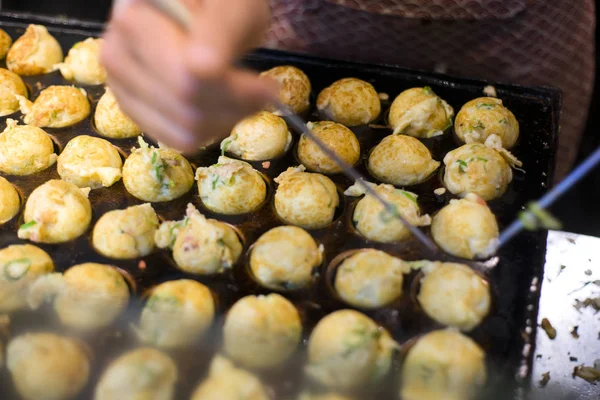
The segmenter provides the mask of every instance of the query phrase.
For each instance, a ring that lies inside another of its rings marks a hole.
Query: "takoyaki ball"
[[[0,294],[0,313],[8,313],[28,309],[28,304],[27,299],[29,289],[33,282],[40,277],[53,272],[54,270],[54,264],[48,253],[35,246],[26,244],[24,245],[13,245],[0,250]]]
[[[268,295],[247,296],[237,301],[228,312],[225,319],[223,335],[225,352],[235,361],[245,367],[249,368],[266,369],[278,366],[288,360],[296,350],[301,340],[302,332],[302,323],[298,312],[294,305],[282,296],[273,293]]]
[[[244,119],[235,125],[229,137],[223,140],[221,144],[221,149],[231,153],[245,160],[254,161],[274,159],[281,156],[289,149],[292,142],[292,136],[285,121],[280,117],[265,110]]]
[[[406,268],[403,261],[379,250],[367,249],[355,253],[343,261],[336,270],[334,286],[337,293],[344,302],[358,308],[370,309],[384,307],[400,297],[402,293],[403,275]]]
[[[308,229],[315,229],[324,227],[332,222],[336,208],[339,204],[339,198],[335,184],[327,177],[321,174],[304,172],[306,168],[301,165],[297,167],[290,167],[273,181],[279,184],[274,197],[274,203],[277,214],[286,223],[299,226]]]
[[[82,331],[93,331],[104,328],[112,324],[128,305],[130,296],[128,285],[120,272],[114,266],[94,263],[85,263],[70,267],[64,274],[51,274],[38,279],[32,286],[29,292],[28,301],[31,308],[39,308],[43,302],[53,300],[54,309],[62,323],[68,327]]]
[[[79,187],[87,187],[94,189],[105,187],[109,187],[121,179],[122,160],[120,155],[116,148],[109,142],[103,139],[98,138],[85,135],[80,135],[69,141],[62,152],[59,156],[57,162],[57,170],[62,180],[73,184]]]
[[[376,383],[388,373],[391,366],[394,349],[398,347],[386,330],[380,327],[366,315],[354,310],[339,310],[328,315],[319,321],[311,334],[308,344],[308,363],[305,369],[308,376],[313,380],[331,389],[346,390],[353,389],[368,383]]]
[[[310,234],[300,228],[292,226],[280,226],[270,230],[262,235],[253,245],[250,257],[250,267],[255,278],[262,286],[275,290],[288,289],[298,289],[306,286],[311,282],[313,270],[321,264],[323,247],[317,244]]]
[[[240,239],[232,227],[220,221],[208,219],[197,210],[192,204],[188,204],[186,218],[180,221],[169,221],[162,224],[156,233],[155,240],[158,247],[163,248],[171,248],[173,252],[173,257],[179,269],[195,275],[210,275],[220,273],[232,267],[240,257],[242,250]]]
[[[345,190],[347,196],[358,196],[365,195],[356,205],[353,214],[353,222],[357,230],[369,240],[385,243],[390,243],[407,239],[411,234],[408,228],[404,226],[402,222],[385,210],[379,201],[365,191],[364,187],[357,183]],[[376,193],[395,207],[397,212],[401,215],[413,226],[427,226],[431,224],[431,218],[428,214],[422,215],[417,199],[418,195],[404,190],[396,189],[391,185],[385,184],[376,185],[365,182],[374,189]]]
[[[442,135],[444,131],[452,126],[452,119],[454,115],[454,110],[450,105],[434,93],[430,87],[419,87],[406,90],[399,94],[393,102],[390,109],[389,116],[389,124],[395,134],[404,134],[419,138],[429,138]]]
[[[424,311],[432,318],[441,324],[458,328],[464,331],[469,331],[475,328],[489,312],[491,299],[489,286],[486,281],[470,269],[467,265],[454,263],[447,263],[431,262],[422,269],[424,277],[421,281],[420,290],[417,298]]]
[[[502,141],[502,146],[506,149],[512,148],[516,143],[519,136],[519,125],[513,113],[503,105],[501,99],[489,97],[482,97],[467,102],[461,109],[457,115],[455,123],[455,132],[459,139],[466,143],[484,143],[489,136],[494,134],[500,137]]]
[[[57,40],[48,32],[47,28],[41,25],[36,25],[30,24],[23,35],[16,40],[8,52],[6,58],[6,62],[8,69],[17,74],[27,76],[45,74],[53,71],[55,65],[63,61],[63,52],[61,47]]]
[[[140,200],[148,202],[164,202],[173,200],[180,197],[189,191],[194,181],[194,174],[191,165],[181,154],[174,150],[162,147],[156,148],[147,144],[140,136],[137,141],[141,147],[134,149],[124,163],[122,172],[124,186],[129,193]]]
[[[360,155],[360,146],[358,140],[352,131],[343,125],[329,121],[309,123],[307,125],[314,135],[332,150],[344,161],[350,165],[354,165],[359,161]],[[310,138],[303,134],[299,140],[298,149],[298,157],[301,163],[310,171],[328,174],[340,173],[343,171],[339,165],[325,154]]]
[[[81,189],[74,185],[60,180],[50,180],[35,189],[30,195],[26,202],[24,214],[24,223],[18,231],[18,237],[22,239],[28,239],[35,242],[46,243],[63,243],[75,239],[84,233],[89,226],[92,216],[91,204],[88,199],[89,189]]]
[[[440,163],[432,159],[432,156],[428,148],[417,139],[410,136],[402,135],[390,135],[383,139],[372,151],[369,157],[368,164],[369,170],[374,177],[380,181],[398,186],[405,186],[418,184],[424,181],[431,176],[434,171],[439,167]]]
[[[294,113],[299,114],[309,109],[310,104],[311,82],[303,71],[290,65],[278,66],[263,72],[260,75],[261,78],[271,78],[279,84],[279,99],[283,104],[288,106]],[[273,109],[274,113],[278,114],[281,111]]]
[[[143,342],[152,345],[168,348],[175,348],[182,347],[192,344],[206,332],[212,323],[215,313],[215,304],[210,290],[202,284],[193,280],[181,279],[182,280],[169,281],[161,284],[152,289],[151,293],[142,311],[139,327],[136,331]]]
[[[216,164],[206,167],[197,168],[196,176],[200,198],[205,206],[212,211],[220,214],[233,215],[248,213],[254,211],[264,202],[267,192],[267,185],[261,175],[249,163],[221,156]]]
[[[318,95],[317,102],[317,108],[325,114],[325,116],[330,117],[336,122],[350,127],[367,124],[374,120],[379,116],[381,109],[380,99],[377,92],[371,84],[362,80],[355,78],[345,78],[335,82],[330,86],[326,88]]]
[[[504,194],[513,177],[512,169],[502,155],[495,150],[478,143],[464,145],[448,153],[444,158],[445,169],[444,184],[449,191],[462,197],[469,193],[473,193],[485,200],[491,200]]]
[[[221,356],[217,355],[211,363],[209,375],[197,388],[192,395],[191,400],[237,400],[241,399],[248,400],[269,400],[270,398],[265,388],[257,377],[249,372],[235,367],[230,361]]]
[[[12,39],[10,35],[4,30],[0,28],[0,59],[4,59],[6,56],[12,44]]]
[[[175,400],[175,385],[178,379],[178,373],[177,366],[168,355],[152,348],[140,348],[128,352],[113,361],[102,374],[95,390],[94,400],[147,400]]]
[[[457,331],[448,329],[435,331],[422,336],[410,350],[404,360],[401,374],[402,384],[399,397],[404,400],[465,400],[474,399],[480,388],[484,385],[486,378],[486,366],[484,361],[485,355],[483,351],[473,340]]]
[[[141,130],[137,124],[124,114],[117,102],[116,98],[110,88],[106,87],[106,91],[97,104],[94,117],[94,121],[96,128],[100,135],[114,139],[122,139],[134,137],[141,134]]]
[[[46,169],[55,163],[57,156],[54,152],[54,145],[52,140],[47,133],[38,127],[27,125],[18,125],[17,121],[12,119],[7,119],[7,126],[0,136],[0,171],[6,174],[23,176],[33,174]]]
[[[24,400],[70,400],[77,396],[88,382],[90,371],[89,351],[83,343],[75,339],[50,333],[28,333],[15,338],[7,345],[7,367],[10,372],[17,391]]]
[[[0,68],[0,116],[4,116],[12,114],[20,110],[19,100],[15,95],[26,97],[28,97],[28,90],[20,76],[4,68]]]
[[[106,77],[106,72],[100,62],[100,53],[103,43],[103,39],[90,37],[73,45],[69,51],[63,62],[56,66],[60,71],[63,77],[67,80],[83,84],[94,85],[104,84]]]
[[[25,115],[23,120],[26,124],[41,127],[60,128],[74,125],[87,117],[90,112],[90,106],[85,90],[71,86],[50,86],[42,91],[33,103],[22,96],[15,96],[19,99],[21,112]]]
[[[132,259],[146,256],[154,250],[155,246],[155,242],[154,238],[159,226],[158,216],[150,204],[146,203],[141,205],[133,206],[123,210],[115,210],[107,212],[99,219],[94,228],[92,238],[94,248],[101,254],[107,257],[117,259]]]
[[[463,199],[453,199],[433,217],[431,231],[434,241],[447,253],[460,257],[470,259],[489,256],[493,250],[499,235],[498,225],[495,217],[484,201],[475,195],[469,194]]]
[[[17,191],[13,185],[7,180],[3,177],[0,177],[0,224],[3,224],[11,220],[14,216],[18,214],[20,207],[20,197]]]

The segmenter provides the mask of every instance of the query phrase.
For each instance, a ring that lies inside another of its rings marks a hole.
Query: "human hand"
[[[107,83],[115,94],[123,111],[135,121],[150,136],[164,144],[182,151],[193,152],[200,146],[209,144],[229,134],[234,124],[247,115],[259,110],[277,98],[277,90],[271,83],[260,79],[253,73],[235,68],[233,62],[260,42],[268,23],[269,13],[267,1],[261,0],[212,0],[196,1],[188,5],[193,17],[193,27],[188,33],[143,0],[121,0],[115,7],[102,50],[102,61],[108,73]]]

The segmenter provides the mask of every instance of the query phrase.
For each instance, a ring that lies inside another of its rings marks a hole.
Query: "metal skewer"
[[[295,130],[305,135],[310,139],[330,158],[340,167],[345,175],[360,185],[365,191],[369,195],[376,199],[390,215],[398,219],[426,248],[432,252],[436,252],[439,250],[435,243],[431,240],[419,229],[409,223],[398,211],[395,206],[386,201],[367,184],[367,180],[357,171],[343,160],[314,134],[307,126],[305,122],[288,107],[280,102],[276,102],[275,106],[281,110],[288,119],[288,121]],[[168,16],[180,26],[186,30],[190,30],[192,22],[191,15],[185,6],[178,0],[149,0],[149,2],[159,10]]]
[[[536,204],[542,209],[546,209],[551,206],[554,202],[570,189],[600,163],[600,147],[563,180],[549,192],[544,195]],[[524,226],[521,220],[517,219],[507,228],[500,234],[495,251],[496,251],[503,246],[524,229]]]

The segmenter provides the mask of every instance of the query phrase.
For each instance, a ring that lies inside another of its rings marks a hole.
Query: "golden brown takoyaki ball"
[[[11,340],[7,347],[7,367],[10,372],[17,391],[24,400],[69,400],[75,398],[85,386],[89,378],[90,368],[89,349],[81,342],[73,338],[47,333],[29,333],[17,337]]]
[[[421,281],[420,290],[417,298],[425,313],[441,324],[458,328],[464,331],[469,331],[475,328],[489,312],[491,299],[489,286],[485,280],[464,264],[432,262],[422,269],[424,277]]]
[[[321,319],[314,329],[310,337],[308,345],[308,362],[305,368],[306,374],[313,380],[331,389],[346,390],[353,389],[369,383],[376,383],[387,374],[391,366],[393,353],[397,345],[392,339],[386,330],[379,326],[367,316],[357,311],[351,310],[338,310]]]
[[[279,85],[279,99],[283,104],[288,106],[294,113],[298,114],[304,112],[309,108],[310,104],[311,82],[303,71],[293,66],[287,65],[275,67],[260,74],[260,77],[274,79]],[[272,111],[278,114],[281,111],[273,109]]]
[[[360,155],[360,146],[358,140],[352,131],[344,126],[330,121],[321,121],[323,122],[308,123],[307,125],[314,135],[332,150],[344,161],[350,165],[354,165],[359,161]],[[309,138],[303,134],[300,139],[298,146],[298,157],[301,163],[310,171],[328,174],[342,173],[342,169],[338,166],[336,162],[330,158]]]
[[[103,38],[92,38],[90,37],[81,42],[75,43],[68,53],[63,62],[56,66],[60,71],[63,77],[68,80],[83,84],[94,85],[104,84],[106,77],[106,72],[100,62],[100,53],[103,42]]]
[[[350,127],[367,124],[373,121],[379,116],[381,109],[380,100],[376,91],[371,84],[362,80],[355,78],[345,78],[335,82],[320,93],[317,99],[317,108],[326,114],[324,116],[331,117],[334,121]]]
[[[105,187],[109,187],[121,179],[121,174],[122,162],[121,157],[115,146],[106,140],[95,137],[84,135],[80,135],[69,141],[62,152],[59,156],[57,162],[57,169],[58,173],[63,180],[79,187],[87,187],[94,189]]]
[[[248,400],[270,400],[271,398],[265,388],[257,377],[249,372],[234,366],[232,362],[217,354],[210,365],[209,375],[197,388],[192,395],[191,400],[237,400],[241,399]]]
[[[406,268],[403,261],[379,250],[371,249],[365,249],[356,252],[344,260],[338,267],[336,272],[334,286],[337,293],[342,300],[354,307],[368,309],[383,307],[400,297],[402,293],[403,275]]]
[[[35,242],[46,243],[63,243],[77,238],[86,231],[91,221],[92,215],[91,205],[88,199],[89,189],[81,189],[72,184],[59,180],[50,180],[37,188],[31,193],[26,202],[24,214],[24,223],[18,231],[18,237],[22,239],[28,239]]]
[[[273,159],[282,156],[290,148],[292,141],[292,136],[285,121],[280,117],[265,110],[244,119],[235,125],[229,137],[223,140],[221,144],[221,149],[231,153],[245,160],[254,161]]]
[[[57,156],[54,152],[54,145],[52,140],[48,134],[40,128],[28,125],[18,125],[16,120],[11,119],[7,119],[7,126],[0,136],[0,171],[6,174],[23,176],[24,175],[30,175],[46,169],[55,163]]]
[[[519,124],[512,112],[503,105],[501,99],[486,97],[482,97],[467,102],[461,109],[457,115],[455,123],[455,131],[459,139],[466,143],[484,143],[490,135],[496,135],[500,137],[504,148],[509,149],[515,145],[519,136]]]
[[[0,224],[3,224],[9,221],[17,215],[20,209],[20,197],[15,187],[7,180],[3,177],[0,177]]]
[[[286,223],[299,226],[309,230],[324,227],[332,222],[336,208],[339,204],[339,198],[335,184],[328,178],[322,174],[304,172],[305,167],[301,165],[297,167],[291,167],[274,179],[278,186],[274,198],[274,203],[277,214]]]
[[[47,28],[41,25],[36,25],[30,24],[23,35],[16,40],[8,52],[6,58],[6,62],[8,69],[17,74],[27,76],[45,74],[53,71],[55,65],[63,61],[63,52],[61,47],[57,40],[48,32]]]
[[[454,111],[452,107],[442,99],[434,93],[430,87],[419,87],[406,90],[399,94],[393,102],[390,109],[389,118],[389,123],[395,134],[400,133],[419,138],[429,138],[442,135],[446,129],[452,126],[452,119],[454,115]]]
[[[4,116],[12,114],[20,110],[19,99],[15,96],[18,95],[28,98],[28,90],[20,76],[4,68],[0,68],[0,116]]]
[[[138,125],[123,113],[113,93],[107,86],[106,91],[97,104],[94,117],[94,121],[96,128],[100,135],[110,138],[117,139],[122,139],[134,137],[141,134],[141,130]]]
[[[462,197],[469,193],[473,193],[485,200],[491,200],[504,194],[513,177],[512,169],[502,155],[495,150],[478,143],[471,143],[462,146],[448,153],[444,158],[445,169],[444,178],[444,184],[449,191]]]
[[[200,198],[205,206],[212,211],[220,214],[233,215],[247,213],[255,210],[263,204],[267,193],[267,186],[262,176],[249,163],[221,156],[216,164],[206,167],[197,168],[196,176]]]
[[[232,267],[240,257],[242,250],[240,239],[232,227],[220,221],[208,219],[197,210],[192,204],[188,204],[186,216],[182,221],[169,221],[162,224],[156,233],[155,240],[158,247],[163,248],[171,248],[173,252],[173,257],[178,267],[185,272],[198,275],[210,275],[222,272]]]
[[[140,200],[148,202],[164,202],[173,200],[182,196],[190,190],[194,181],[194,175],[191,165],[181,154],[174,150],[162,147],[156,148],[147,144],[140,136],[138,140],[140,147],[134,148],[124,164],[122,173],[124,186],[129,193]]]
[[[369,194],[365,194],[366,190],[358,182],[344,191],[347,196],[358,196],[365,195],[356,205],[353,214],[353,222],[357,230],[368,239],[385,243],[400,241],[410,237],[411,233],[408,228],[404,226],[402,222],[386,211],[379,201]],[[414,226],[427,226],[431,224],[431,219],[428,214],[422,215],[417,199],[418,195],[410,192],[395,188],[391,185],[385,184],[376,185],[365,182],[374,189],[376,193],[396,207],[396,211]]]
[[[82,331],[93,331],[105,328],[112,324],[125,309],[129,302],[130,295],[128,286],[123,276],[114,266],[95,263],[85,263],[70,267],[64,274],[52,274],[44,276],[36,281],[32,286],[29,293],[28,300],[30,307],[37,308],[45,301],[50,301],[54,295],[53,303],[54,309],[62,323],[70,328]]]
[[[12,39],[10,35],[4,30],[0,28],[0,59],[4,59],[6,56],[12,44]]]
[[[178,372],[176,364],[167,354],[151,348],[140,348],[128,352],[113,361],[102,374],[95,390],[94,400],[175,400],[176,383],[178,379]]]
[[[40,248],[27,244],[22,245],[12,245],[0,250],[0,294],[0,313],[9,313],[27,309],[28,305],[27,300],[29,288],[36,279],[54,271],[54,263],[48,254]]]
[[[162,283],[152,289],[151,293],[142,311],[139,326],[137,330],[138,335],[143,342],[152,345],[167,348],[174,348],[183,347],[194,343],[208,330],[213,321],[215,313],[215,304],[210,289],[198,282],[186,279],[182,279]]]
[[[141,205],[129,207],[123,210],[117,210],[109,211],[100,218],[96,224],[93,231],[92,239],[94,247],[99,253],[109,258],[122,259],[129,259],[143,257],[151,253],[155,247],[155,242],[154,238],[159,226],[158,216],[150,204],[146,203]]]
[[[453,330],[437,330],[422,336],[410,350],[404,360],[401,376],[402,384],[400,391],[400,398],[404,400],[467,400],[474,399],[480,388],[484,385],[486,378],[486,366],[484,361],[485,355],[482,349],[471,339]]]
[[[85,90],[71,86],[60,86],[51,86],[41,91],[39,95],[33,103],[22,96],[15,96],[19,99],[21,111],[25,115],[23,120],[27,124],[41,127],[60,128],[74,125],[87,117],[90,112],[90,106]]]
[[[255,278],[260,284],[268,288],[277,290],[286,289],[297,289],[307,286],[311,282],[313,270],[321,264],[323,247],[317,244],[310,234],[301,228],[293,226],[280,226],[270,230],[262,235],[253,245],[250,257],[250,267]]]
[[[225,321],[223,331],[224,351],[235,361],[245,367],[259,369],[276,367],[289,359],[296,350],[301,340],[302,334],[302,323],[298,312],[294,305],[282,296],[273,293],[268,295],[247,296],[237,301],[228,312]]]
[[[498,225],[495,217],[484,201],[475,195],[470,194],[460,200],[454,199],[434,216],[432,221],[431,230],[434,241],[445,251],[455,256],[470,259],[490,256],[499,235]]]
[[[429,149],[417,139],[404,135],[390,135],[383,139],[372,151],[369,157],[368,164],[369,171],[377,179],[383,182],[398,186],[405,186],[418,184],[430,177],[440,164],[438,161],[433,160]]]

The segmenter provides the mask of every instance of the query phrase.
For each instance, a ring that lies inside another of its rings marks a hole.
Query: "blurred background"
[[[597,208],[600,203],[600,169],[597,169],[572,191],[561,199],[554,207],[552,211],[563,222],[565,231],[596,236],[600,236],[600,219],[592,217],[599,214]],[[100,21],[104,21],[108,18],[112,0],[89,1],[53,0],[50,7],[47,0],[0,0],[0,9],[5,10],[26,11],[45,14],[66,16],[76,18]],[[577,163],[581,161],[600,145],[600,113],[598,109],[600,93],[598,80],[597,79],[586,128],[579,151]],[[600,0],[596,0],[596,7],[597,20]],[[598,71],[598,54],[596,54],[596,71]],[[484,77],[471,77],[475,78],[486,78]]]

